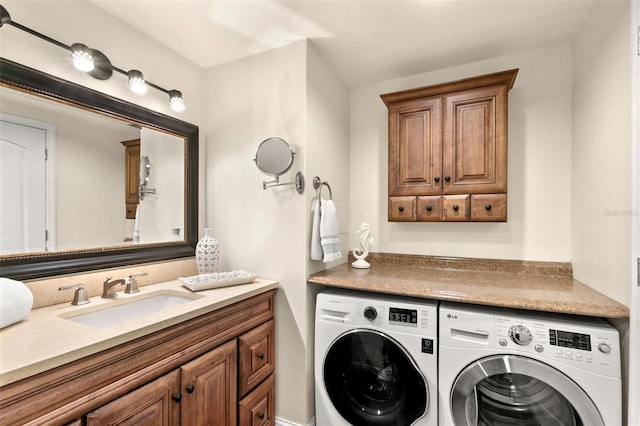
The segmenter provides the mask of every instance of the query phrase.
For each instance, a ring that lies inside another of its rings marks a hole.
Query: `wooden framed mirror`
[[[184,168],[177,167],[178,173],[183,175],[184,189],[184,203],[183,216],[176,220],[183,222],[175,226],[182,226],[184,238],[177,241],[169,235],[172,228],[167,227],[166,239],[133,245],[127,242],[87,247],[63,247],[53,250],[30,250],[12,253],[3,252],[0,256],[0,276],[23,280],[114,267],[194,256],[198,235],[198,146],[199,128],[194,125],[68,81],[0,57],[0,84],[3,90],[10,90],[37,97],[57,105],[64,104],[93,114],[118,120],[126,125],[172,137],[185,143],[179,143],[183,158],[177,160]],[[122,206],[122,218],[126,216]],[[124,188],[122,202],[124,207]],[[177,197],[182,199],[182,193]]]

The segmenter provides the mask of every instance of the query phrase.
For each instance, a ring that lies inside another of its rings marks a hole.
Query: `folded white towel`
[[[319,197],[315,204],[312,224],[311,237],[310,258],[313,260],[323,260],[323,254],[322,247],[320,241],[320,199]]]
[[[6,278],[0,278],[0,329],[25,319],[31,310],[33,303],[33,296],[30,290],[24,283]]]
[[[320,203],[320,241],[323,253],[323,260],[325,263],[334,261],[340,259],[342,256],[340,250],[338,232],[337,218],[335,206],[332,200],[322,200]]]
[[[134,245],[139,243],[139,232],[140,212],[140,206],[139,203],[136,207],[135,219],[134,220],[133,241]]]

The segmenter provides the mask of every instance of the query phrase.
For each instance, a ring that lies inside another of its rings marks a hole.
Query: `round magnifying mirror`
[[[280,138],[276,137],[272,137],[261,142],[257,150],[254,160],[259,170],[266,175],[275,176],[280,176],[288,171],[292,166],[295,154],[287,142]]]

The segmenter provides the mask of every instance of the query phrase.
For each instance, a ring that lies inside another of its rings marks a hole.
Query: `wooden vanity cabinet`
[[[518,69],[448,83],[380,95],[388,109],[389,148],[388,169],[388,221],[506,221],[508,92],[513,85]],[[473,195],[488,195],[484,207],[499,200],[499,205],[492,204],[488,210],[472,209]],[[466,195],[464,206],[455,201],[458,195]],[[457,210],[447,209],[451,206],[458,206]]]
[[[220,426],[247,425],[273,425],[275,421],[275,349],[274,290],[236,303],[40,374],[0,388],[0,425],[30,424],[35,425],[66,425],[79,420],[85,425],[203,425]]]

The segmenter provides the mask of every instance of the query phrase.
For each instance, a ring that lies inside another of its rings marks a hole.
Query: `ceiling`
[[[202,67],[207,68],[307,38],[327,62],[349,86],[353,86],[415,74],[570,41],[587,17],[594,3],[586,0],[497,0],[314,0],[90,0],[95,4],[143,32]]]

